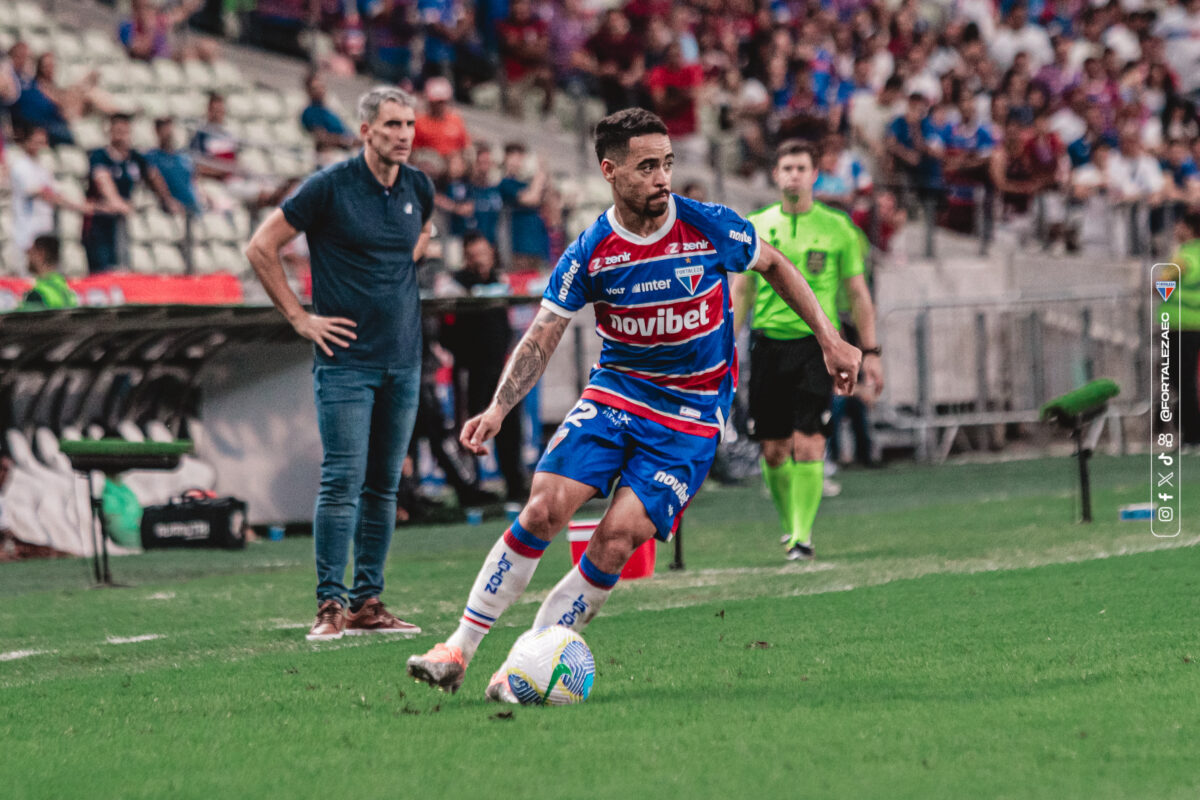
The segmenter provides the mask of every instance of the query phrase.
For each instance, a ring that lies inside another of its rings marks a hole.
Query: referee
[[[421,629],[390,614],[379,600],[384,584],[383,571],[395,522],[396,494],[418,407],[422,355],[419,299],[415,268],[429,238],[434,191],[429,177],[407,165],[415,132],[415,100],[394,87],[376,87],[362,96],[358,104],[362,153],[313,174],[263,222],[245,252],[272,301],[301,336],[315,343],[314,390],[323,457],[313,525],[316,564],[318,613],[307,639],[334,640],[346,633],[419,633]],[[306,311],[288,285],[279,257],[280,249],[303,230],[311,254],[313,313]],[[350,542],[354,541],[354,580],[349,592],[344,582]]]
[[[767,284],[754,274],[736,276],[734,295],[736,330],[740,329],[753,302],[750,378],[750,434],[762,444],[762,471],[781,520],[789,560],[813,559],[812,528],[822,495],[824,455],[828,433],[833,386],[811,328]],[[789,139],[778,148],[773,176],[781,191],[781,202],[749,215],[760,237],[785,253],[811,287],[827,317],[838,326],[837,295],[843,285],[850,300],[853,320],[861,335],[863,387],[878,394],[884,383],[875,326],[875,312],[864,275],[861,233],[845,214],[813,200],[817,155],[811,143]]]

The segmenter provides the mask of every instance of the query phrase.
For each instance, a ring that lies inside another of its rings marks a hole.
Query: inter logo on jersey
[[[1156,281],[1154,286],[1164,301],[1168,300],[1168,299],[1176,288],[1176,281]]]
[[[692,266],[678,267],[674,271],[677,278],[690,294],[694,294],[704,274],[704,268],[699,265]]]

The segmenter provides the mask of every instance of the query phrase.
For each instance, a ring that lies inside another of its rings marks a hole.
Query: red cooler
[[[656,539],[653,537],[635,550],[621,572],[621,579],[628,580],[650,577],[654,574],[656,558]],[[599,521],[598,519],[573,521],[569,522],[568,537],[573,563],[578,564]]]

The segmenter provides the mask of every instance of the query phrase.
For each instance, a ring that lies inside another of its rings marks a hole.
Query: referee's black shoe
[[[786,554],[786,558],[791,561],[804,560],[812,560],[815,556],[814,548],[810,545],[801,543],[797,543],[790,548]]]

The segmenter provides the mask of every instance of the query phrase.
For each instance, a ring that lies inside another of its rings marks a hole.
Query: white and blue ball
[[[590,648],[578,633],[564,626],[554,625],[525,632],[514,644],[507,659],[507,679],[509,687],[522,705],[563,705],[579,703],[587,699],[595,680],[595,662]]]

